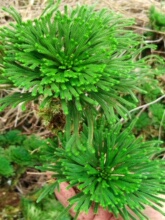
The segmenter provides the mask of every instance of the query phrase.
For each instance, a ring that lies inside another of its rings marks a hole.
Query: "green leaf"
[[[15,20],[19,25],[22,21],[22,19],[21,14],[20,14],[16,11],[17,10],[12,7],[8,7],[10,8],[3,7],[2,9],[6,12],[10,14]]]
[[[36,97],[32,97],[30,93],[21,93],[18,92],[14,93],[10,95],[5,96],[4,98],[0,99],[0,111],[4,110],[6,107],[10,106],[15,107],[19,104],[23,102],[25,104],[31,101],[36,99]]]
[[[9,177],[13,175],[14,173],[14,171],[12,165],[11,165],[9,160],[2,156],[0,156],[0,175],[7,177]]]
[[[32,166],[33,162],[32,164],[32,159],[30,154],[27,150],[20,146],[16,147],[15,146],[11,146],[9,149],[9,155],[10,161],[14,163],[19,164],[19,166]]]
[[[59,186],[58,182],[54,182],[54,183],[46,185],[47,186],[44,186],[40,192],[40,194],[37,199],[37,204],[39,202],[49,194],[53,193],[55,189],[55,188]]]

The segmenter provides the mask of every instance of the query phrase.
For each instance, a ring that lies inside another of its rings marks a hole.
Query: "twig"
[[[21,111],[21,107],[22,103],[18,104],[18,106],[17,111],[15,119],[14,127],[16,127],[18,123],[19,117]]]
[[[17,185],[16,186],[17,191],[18,190],[20,194],[24,194],[21,188]]]
[[[162,99],[165,98],[165,95],[162,95],[162,96],[155,100],[149,103],[145,104],[133,109],[128,112],[128,115],[133,112],[138,110],[142,109],[136,117],[139,117],[142,112],[151,105],[155,104],[156,103]],[[124,122],[125,120],[126,119],[122,118],[121,117],[120,122]]]
[[[165,98],[165,95],[162,95],[162,96],[155,100],[151,102],[138,107],[133,109],[128,112],[131,113],[140,109],[146,108],[153,104],[157,103],[159,101],[164,98]]]
[[[146,28],[144,28],[136,26],[131,26],[131,28],[142,30],[146,31],[160,34],[165,35],[165,32],[158,31]]]
[[[162,37],[156,40],[146,40],[145,43],[158,43],[160,42],[164,39],[163,35]]]
[[[159,139],[160,140],[161,140],[161,136],[162,130],[163,122],[165,118],[165,109],[160,123],[159,132],[159,137],[158,135]]]
[[[9,84],[1,84],[0,87],[0,89],[4,89],[13,88],[13,85]]]
[[[47,173],[45,172],[26,172],[26,174],[33,175],[47,175]]]

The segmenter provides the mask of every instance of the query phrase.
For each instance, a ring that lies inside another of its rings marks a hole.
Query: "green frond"
[[[21,146],[16,146],[18,147],[12,146],[9,148],[9,152],[8,152],[10,160],[11,161],[17,164],[19,164],[19,166],[33,166],[32,158],[31,157],[30,152]]]
[[[49,0],[49,2],[47,6],[43,11],[41,15],[42,18],[42,16],[46,16],[46,15],[51,13],[57,10],[61,2],[61,0],[57,0],[56,4],[55,5],[54,0]]]
[[[32,97],[30,93],[22,93],[16,92],[10,95],[5,96],[4,98],[0,99],[0,109],[1,111],[10,106],[12,107],[16,107],[18,104],[23,103],[24,105],[29,102],[36,99],[36,97]]]
[[[3,156],[1,154],[0,159],[0,175],[3,176],[8,177],[13,175],[14,174],[14,170],[9,160]]]
[[[40,202],[44,197],[45,199],[45,196],[49,194],[54,192],[54,188],[58,187],[59,184],[56,182],[52,183],[54,184],[49,184],[43,187],[41,191],[40,190],[40,195],[38,196],[37,203]]]
[[[12,7],[7,8],[5,7],[1,8],[6,12],[10,14],[18,24],[21,24],[22,20],[21,14],[20,13],[19,14],[17,10]]]

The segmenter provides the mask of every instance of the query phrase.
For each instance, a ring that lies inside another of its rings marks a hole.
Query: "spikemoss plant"
[[[88,212],[89,208],[93,205],[96,212],[100,205],[111,212],[117,217],[120,213],[124,220],[133,219],[148,219],[143,213],[145,205],[148,205],[159,211],[165,215],[161,209],[163,203],[165,199],[160,198],[160,194],[165,192],[165,182],[164,178],[165,172],[165,161],[158,159],[153,160],[154,155],[163,151],[163,150],[159,145],[159,141],[153,141],[143,142],[141,138],[135,138],[131,130],[132,125],[123,131],[120,123],[110,128],[105,128],[103,123],[95,128],[93,143],[93,151],[87,147],[88,133],[86,127],[80,136],[82,145],[81,149],[75,154],[67,148],[66,149],[64,141],[62,148],[58,148],[54,157],[55,164],[51,165],[45,166],[46,170],[54,171],[58,182],[69,182],[71,187],[75,187],[80,191],[77,195],[70,199],[70,205],[76,204],[75,209],[78,213],[82,211]],[[137,216],[133,217],[132,212]]]
[[[126,117],[127,109],[128,106],[134,107],[133,103],[126,100],[121,94],[130,94],[137,101],[134,91],[139,89],[140,84],[143,80],[148,69],[141,60],[135,60],[140,51],[141,37],[127,29],[133,24],[133,21],[128,20],[105,9],[98,11],[91,7],[83,6],[79,6],[74,9],[65,7],[63,13],[57,9],[57,6],[50,5],[39,18],[34,20],[22,21],[20,14],[12,8],[4,9],[11,14],[17,23],[13,23],[8,27],[3,28],[0,33],[1,50],[4,55],[3,60],[3,70],[1,83],[7,83],[14,87],[21,89],[6,97],[0,101],[1,110],[5,108],[9,105],[15,106],[22,102],[26,103],[32,100],[42,100],[41,106],[50,103],[50,109],[52,101],[59,101],[62,109],[66,117],[66,130],[68,134],[72,130],[77,133],[80,120],[83,114],[88,122],[90,129],[92,126],[92,116],[95,112],[98,105],[106,116],[109,122],[114,122],[119,116]]]
[[[131,133],[131,126],[122,132],[120,123],[109,128],[110,122],[114,122],[120,117],[126,118],[127,107],[133,107],[132,102],[127,100],[125,94],[130,94],[136,103],[137,101],[133,91],[140,90],[140,85],[148,74],[148,68],[142,60],[137,59],[139,54],[144,49],[139,49],[142,40],[138,35],[129,30],[133,22],[104,9],[97,11],[93,7],[81,6],[72,9],[65,7],[63,13],[58,10],[57,5],[48,6],[41,16],[34,20],[22,21],[20,14],[12,8],[6,9],[15,19],[17,23],[1,29],[0,33],[1,51],[3,55],[2,76],[0,83],[10,85],[14,88],[18,88],[17,92],[5,97],[0,100],[1,110],[10,105],[15,106],[22,102],[26,103],[32,100],[37,100],[42,108],[54,107],[57,102],[59,111],[63,111],[66,118],[66,122],[60,142],[60,146],[49,158],[54,162],[42,169],[54,171],[57,181],[43,191],[38,201],[55,188],[61,182],[65,181],[79,190],[78,194],[70,200],[70,205],[75,204],[77,215],[82,211],[88,211],[90,207],[94,206],[96,213],[99,205],[113,212],[115,216],[122,215],[124,220],[135,219],[129,211],[130,208],[139,219],[148,219],[141,214],[145,204],[149,205],[162,213],[161,208],[163,200],[158,196],[165,193],[164,178],[164,161],[153,159],[154,154],[163,151],[158,147],[159,141],[143,143],[141,139],[136,139]],[[106,123],[100,122],[94,128],[94,121],[99,117],[106,117]]]

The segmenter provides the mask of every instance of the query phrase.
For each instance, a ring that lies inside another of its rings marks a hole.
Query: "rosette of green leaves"
[[[93,147],[93,151],[87,147],[87,131],[81,132],[81,137],[82,145],[79,151],[75,152],[69,150],[69,148],[58,148],[54,157],[55,164],[47,166],[46,170],[54,171],[58,182],[68,182],[71,187],[75,187],[79,190],[78,194],[70,199],[70,205],[75,205],[75,211],[78,213],[82,211],[88,212],[89,208],[92,206],[97,212],[99,205],[113,213],[117,218],[120,213],[124,220],[148,219],[143,213],[146,204],[161,212],[164,216],[165,214],[161,209],[165,200],[160,197],[160,194],[165,194],[165,182],[164,178],[165,174],[165,161],[161,159],[153,159],[155,154],[163,151],[158,141],[153,141],[143,142],[141,138],[136,138],[131,132],[131,126],[124,130],[123,130],[119,124],[111,128],[110,132],[105,126],[99,126],[99,128],[95,128]]]
[[[3,54],[3,79],[1,83],[8,83],[20,90],[0,100],[0,106],[1,110],[10,105],[15,106],[22,102],[26,103],[32,100],[42,100],[41,106],[43,107],[47,103],[52,103],[53,100],[60,100],[63,111],[66,115],[67,128],[74,128],[77,132],[78,124],[83,113],[91,126],[92,115],[98,106],[106,116],[109,122],[115,121],[119,115],[124,117],[128,106],[134,105],[125,99],[123,94],[131,94],[135,100],[134,90],[137,90],[140,81],[142,82],[143,73],[147,72],[145,64],[141,61],[135,61],[139,51],[139,46],[141,43],[141,37],[134,33],[129,29],[133,22],[113,13],[106,9],[102,9],[98,11],[88,6],[79,6],[74,9],[65,7],[63,12],[57,9],[57,6],[50,5],[38,19],[22,21],[20,14],[12,8],[4,9],[11,14],[17,23],[11,23],[9,27],[3,27],[0,32],[1,50]],[[72,125],[68,124],[73,121]]]

